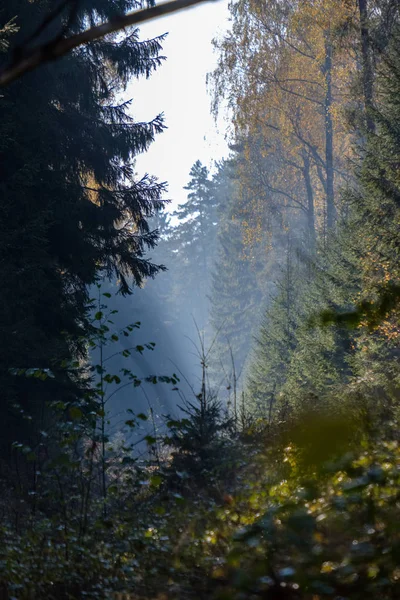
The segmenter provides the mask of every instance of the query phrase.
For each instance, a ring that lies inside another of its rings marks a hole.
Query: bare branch
[[[280,31],[269,26],[262,19],[258,18],[253,15],[253,17],[260,25],[266,29],[269,34],[278,37],[283,43],[287,45],[296,52],[305,57],[312,60],[316,60],[316,56],[311,53],[309,54],[301,49],[300,47],[293,43],[286,37],[280,33]],[[298,40],[301,41],[305,40]]]
[[[276,82],[281,84],[290,83],[306,83],[308,84],[317,86],[323,89],[324,89],[324,87],[320,82],[306,79],[298,78],[278,78],[276,75],[275,78]]]
[[[15,60],[5,69],[0,74],[0,86],[6,86],[26,73],[35,69],[43,64],[59,58],[63,56],[72,50],[82,45],[99,39],[107,35],[118,31],[130,26],[145,22],[149,20],[167,15],[183,9],[189,8],[206,1],[216,1],[214,0],[173,0],[156,6],[128,13],[128,14],[115,17],[109,21],[90,28],[78,34],[66,38],[56,39],[34,49],[24,56]]]
[[[285,92],[303,99],[320,106],[323,106],[323,102],[309,96],[305,95],[283,86],[279,79],[277,79],[274,75],[274,80],[275,82],[281,90]]]
[[[279,194],[277,195],[282,195],[287,198],[296,205],[296,207],[301,209],[302,210],[306,210],[304,206],[301,201],[298,200],[289,193],[281,189],[275,187],[271,185],[268,185],[268,190],[272,193]]]

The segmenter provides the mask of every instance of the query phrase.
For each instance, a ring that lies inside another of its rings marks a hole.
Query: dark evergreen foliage
[[[63,361],[83,356],[86,349],[78,342],[87,330],[88,287],[98,275],[118,278],[122,293],[128,293],[131,283],[140,284],[144,277],[153,276],[159,268],[144,256],[147,249],[155,246],[158,232],[150,230],[147,219],[161,207],[164,186],[148,175],[138,182],[134,175],[134,156],[145,150],[163,128],[162,116],[156,116],[151,123],[136,123],[130,115],[130,103],[118,99],[129,77],[149,76],[160,63],[161,39],[140,42],[135,29],[122,38],[114,36],[81,48],[55,63],[49,64],[22,78],[4,90],[0,101],[4,116],[0,126],[1,183],[0,222],[0,262],[1,290],[0,355],[2,410],[8,411],[11,399],[22,403],[24,410],[37,410],[36,402],[42,403],[60,393],[71,399],[80,390],[63,368]],[[133,7],[131,2],[106,0],[97,2],[86,1],[76,3],[77,10],[69,24],[67,10],[55,17],[39,37],[43,39],[67,26],[70,31],[79,31],[88,24]],[[10,53],[35,30],[52,7],[48,1],[13,0],[2,4],[1,21],[7,23],[16,15],[19,31],[10,38]],[[40,382],[10,380],[9,368],[50,368],[57,375],[51,386],[41,386]]]
[[[242,148],[238,145],[235,152],[230,159],[223,162],[214,176],[219,209],[218,246],[212,278],[210,315],[214,331],[217,336],[216,348],[214,353],[216,382],[221,383],[221,366],[225,383],[232,387],[234,377],[241,378],[240,385],[242,386],[254,337],[257,333],[263,311],[269,302],[274,286],[274,282],[282,257],[268,248],[270,237],[267,231],[261,233],[254,242],[246,239],[246,223],[252,219],[250,198],[242,188],[238,176],[241,158]],[[279,251],[282,240],[281,229],[278,224],[274,233]]]
[[[297,344],[296,331],[299,320],[299,308],[297,293],[301,283],[301,277],[305,270],[289,241],[286,253],[286,264],[283,272],[276,285],[277,289],[269,307],[266,311],[260,330],[255,342],[248,380],[248,390],[253,410],[264,417],[268,416],[269,423],[276,414],[284,413],[287,407],[285,401],[279,402],[283,387],[287,380],[289,367]]]
[[[187,201],[178,206],[172,217],[178,223],[171,228],[168,243],[174,255],[174,259],[171,263],[171,270],[175,272],[174,281],[174,305],[180,314],[185,314],[196,321],[200,329],[204,331],[207,321],[209,288],[210,284],[210,275],[215,255],[217,228],[217,221],[215,188],[208,169],[199,160],[194,163],[189,174],[190,178],[189,182],[185,188],[188,192]]]
[[[204,402],[200,395],[194,402],[187,402],[185,406],[181,408],[185,417],[178,421],[172,421],[168,422],[170,433],[167,438],[167,442],[172,448],[172,473],[178,472],[180,479],[190,479],[189,484],[192,492],[195,485],[201,487],[209,484],[219,471],[219,477],[223,477],[222,468],[227,466],[229,453],[227,449],[230,445],[228,435],[231,424],[230,420],[224,416],[221,403],[211,396]]]

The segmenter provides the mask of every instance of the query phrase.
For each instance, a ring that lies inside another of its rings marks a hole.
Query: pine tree
[[[343,325],[320,326],[320,315],[327,311],[348,311],[361,290],[359,236],[355,238],[355,230],[347,223],[342,223],[340,230],[330,237],[330,244],[325,248],[320,243],[317,247],[317,254],[314,260],[304,260],[304,256],[294,245],[289,247],[286,254],[286,264],[277,283],[277,293],[269,307],[255,346],[251,363],[248,384],[248,403],[265,417],[272,419],[288,414],[288,410],[297,409],[316,402],[320,405],[327,402],[334,403],[354,375],[353,358],[358,333]]]
[[[214,177],[219,210],[218,244],[212,282],[210,315],[217,341],[214,354],[215,366],[215,383],[219,385],[224,381],[227,387],[232,387],[235,379],[243,382],[253,338],[257,331],[272,287],[277,264],[277,256],[270,248],[270,237],[258,226],[259,234],[255,237],[249,234],[248,224],[251,219],[252,204],[247,201],[247,188],[243,188],[237,175],[240,164],[242,151],[240,147],[231,158],[222,163]]]
[[[212,267],[214,261],[217,230],[217,223],[216,202],[213,183],[207,168],[198,159],[191,169],[189,182],[185,189],[189,192],[186,202],[178,206],[177,210],[172,215],[172,220],[178,220],[177,224],[171,228],[168,238],[168,245],[174,257],[169,266],[174,282],[173,300],[175,313],[182,319],[185,315],[188,322],[193,318],[197,323],[199,328],[203,331],[207,324],[208,300]],[[195,329],[190,333],[195,334]]]
[[[350,233],[362,232],[362,236],[357,236],[361,285],[360,294],[354,299],[353,312],[345,316],[359,329],[356,350],[352,362],[361,388],[369,393],[379,394],[380,398],[397,402],[399,377],[398,362],[400,338],[398,325],[400,312],[399,291],[400,272],[399,267],[399,224],[400,182],[399,174],[400,154],[400,62],[398,52],[400,37],[399,24],[387,50],[382,56],[376,74],[375,88],[378,101],[370,114],[375,124],[373,131],[365,131],[364,143],[359,149],[359,162],[356,174],[358,186],[347,193],[347,198],[353,209]]]
[[[251,342],[251,335],[259,313],[262,295],[257,284],[257,273],[251,269],[252,265],[243,256],[242,232],[240,222],[232,220],[222,224],[219,236],[219,251],[213,275],[211,317],[215,333],[218,337],[217,344],[214,354],[218,356],[215,368],[219,373],[221,379],[220,366],[221,362],[226,375],[226,384],[232,385],[232,355],[237,377],[242,374],[247,360]]]
[[[259,415],[267,418],[270,423],[279,410],[284,410],[286,406],[279,406],[279,398],[286,382],[292,357],[297,344],[296,335],[296,329],[299,321],[298,290],[302,275],[305,269],[289,240],[286,251],[286,264],[276,285],[275,296],[267,309],[254,347],[247,385],[249,397],[248,402],[249,407]]]
[[[145,257],[146,249],[154,246],[158,235],[149,229],[147,220],[162,204],[163,186],[148,175],[138,182],[134,175],[134,156],[145,150],[163,128],[162,118],[158,115],[151,123],[136,123],[130,115],[130,102],[121,102],[118,98],[130,77],[148,76],[160,63],[161,38],[140,43],[137,29],[122,37],[112,36],[78,49],[61,60],[48,64],[18,80],[4,90],[1,100],[3,118],[0,125],[1,185],[0,220],[0,275],[2,283],[0,294],[0,363],[3,412],[9,410],[11,402],[16,402],[15,429],[20,425],[20,409],[42,413],[39,407],[54,399],[73,402],[80,393],[80,382],[62,367],[65,362],[86,354],[81,341],[88,329],[87,311],[88,289],[98,274],[118,277],[122,293],[128,293],[131,283],[140,284],[144,276],[153,276],[159,268]],[[78,32],[92,22],[129,9],[132,3],[124,0],[78,1],[75,15],[69,21],[67,12],[56,15],[39,37],[42,42],[66,26],[69,32]],[[11,0],[2,4],[1,19],[7,24],[16,14],[19,30],[10,39],[13,49],[22,43],[39,25],[52,8],[48,1]],[[10,377],[9,368],[51,368],[56,378],[50,383]],[[15,439],[16,431],[10,425],[4,439]]]

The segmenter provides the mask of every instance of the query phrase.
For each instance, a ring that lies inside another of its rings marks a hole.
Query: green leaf
[[[71,406],[69,409],[69,412],[71,419],[76,420],[80,419],[83,415],[83,413],[81,409],[79,407],[75,406]]]
[[[151,485],[155,487],[159,487],[161,484],[163,480],[161,476],[158,474],[151,476],[150,481]]]

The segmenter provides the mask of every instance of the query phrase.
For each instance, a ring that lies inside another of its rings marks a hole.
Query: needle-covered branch
[[[0,72],[0,86],[6,86],[26,73],[35,69],[41,65],[50,61],[58,59],[74,49],[84,44],[89,43],[128,27],[170,14],[180,10],[192,7],[208,0],[173,0],[159,5],[115,17],[107,22],[90,28],[80,33],[64,38],[56,38],[30,51],[21,58],[15,59],[10,65]]]

